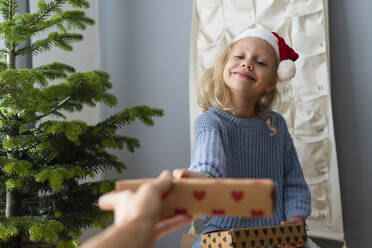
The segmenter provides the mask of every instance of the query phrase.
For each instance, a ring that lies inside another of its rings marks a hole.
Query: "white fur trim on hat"
[[[232,41],[235,42],[241,39],[249,37],[254,37],[259,38],[269,43],[274,49],[277,57],[277,61],[280,61],[280,56],[278,44],[278,40],[276,36],[271,32],[267,30],[263,29],[247,29],[240,34]]]

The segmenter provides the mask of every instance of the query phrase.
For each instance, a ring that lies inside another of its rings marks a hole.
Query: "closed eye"
[[[243,59],[243,56],[233,56],[238,59]]]
[[[262,66],[266,66],[266,64],[264,62],[260,61],[256,61],[256,63]]]

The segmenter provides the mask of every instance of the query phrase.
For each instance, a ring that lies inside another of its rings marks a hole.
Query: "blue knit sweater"
[[[189,170],[207,173],[217,178],[270,178],[276,183],[274,218],[249,218],[213,216],[208,221],[222,229],[277,225],[293,216],[298,215],[307,218],[311,212],[310,192],[304,178],[297,154],[283,117],[275,112],[269,112],[275,117],[273,125],[279,132],[275,135],[269,135],[272,131],[267,128],[265,120],[259,116],[245,119],[235,117],[229,113],[215,108],[211,108],[198,117],[194,126],[195,141]]]

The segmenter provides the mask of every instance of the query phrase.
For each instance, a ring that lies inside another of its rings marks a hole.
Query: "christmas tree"
[[[98,70],[81,73],[66,64],[55,62],[36,68],[22,69],[16,68],[16,57],[22,55],[31,54],[35,56],[56,46],[67,51],[72,51],[74,42],[82,41],[83,37],[79,32],[95,22],[85,15],[84,8],[90,7],[87,0],[59,0],[39,1],[36,12],[23,14],[17,13],[17,0],[0,0],[0,10],[4,21],[0,25],[0,37],[2,41],[0,71],[0,247],[77,247],[79,238],[82,229],[94,226],[105,227],[112,217],[112,213],[102,212],[97,208],[97,200],[100,195],[113,189],[113,181],[92,181],[84,180],[108,169],[115,169],[120,172],[126,166],[105,149],[127,149],[133,152],[140,145],[137,139],[117,134],[118,129],[138,119],[148,125],[153,125],[153,118],[164,115],[162,110],[143,106],[125,109],[94,125],[90,125],[80,120],[67,120],[65,116],[67,112],[81,111],[84,106],[94,106],[101,102],[111,107],[117,105],[117,99],[109,91],[112,86],[108,74]],[[42,32],[47,38],[37,38]],[[64,5],[69,6],[71,10],[65,10]],[[58,82],[50,84],[51,80]]]

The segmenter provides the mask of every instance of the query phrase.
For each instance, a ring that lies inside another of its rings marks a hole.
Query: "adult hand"
[[[281,222],[281,225],[298,224],[304,224],[305,226],[305,219],[301,216],[293,216],[286,221]],[[283,248],[295,248],[304,246],[304,243],[299,243],[295,245],[291,245],[287,244],[282,246],[278,246],[278,247]]]
[[[114,210],[114,225],[118,227],[128,225],[141,225],[147,229],[148,234],[153,234],[151,238],[150,236],[151,242],[188,223],[192,220],[190,216],[184,215],[179,215],[168,218],[161,218],[161,209],[163,204],[162,195],[166,194],[171,190],[172,178],[169,171],[163,171],[159,177],[156,180],[143,183],[135,192],[127,190],[119,192],[108,193],[100,197],[98,203],[99,207],[104,210]],[[142,238],[141,236],[136,238]]]

